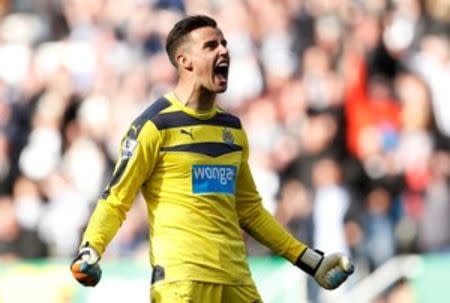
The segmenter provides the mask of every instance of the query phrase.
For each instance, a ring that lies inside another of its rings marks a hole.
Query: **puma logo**
[[[192,128],[190,131],[184,130],[186,129],[182,129],[179,131],[183,134],[190,136],[193,141],[194,138],[192,132]]]

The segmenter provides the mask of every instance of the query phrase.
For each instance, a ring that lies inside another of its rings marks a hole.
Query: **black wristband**
[[[295,265],[308,274],[312,276],[314,276],[323,260],[324,253],[321,250],[306,248],[300,255],[297,259]]]

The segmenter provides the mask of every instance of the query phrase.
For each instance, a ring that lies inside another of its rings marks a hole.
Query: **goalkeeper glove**
[[[86,243],[79,251],[77,256],[71,264],[71,270],[72,274],[77,281],[81,284],[85,286],[95,286],[100,280],[102,274],[102,270],[98,264],[100,258],[97,252],[91,247]]]
[[[298,257],[296,264],[302,270],[314,277],[315,281],[322,287],[330,290],[339,287],[354,271],[354,266],[347,257],[339,253],[334,253],[326,256],[320,251],[308,248]]]

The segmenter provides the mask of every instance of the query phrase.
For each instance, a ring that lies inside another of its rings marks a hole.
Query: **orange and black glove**
[[[98,263],[100,259],[99,254],[91,247],[87,243],[81,247],[76,258],[75,258],[71,264],[71,270],[72,274],[77,281],[81,284],[85,286],[89,286],[94,287],[101,280],[102,271]]]

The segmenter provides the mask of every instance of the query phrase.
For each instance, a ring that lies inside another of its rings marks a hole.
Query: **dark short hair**
[[[203,27],[217,27],[217,22],[213,19],[205,15],[196,15],[192,16],[188,16],[182,19],[176,23],[169,33],[166,40],[166,51],[168,55],[170,62],[177,68],[177,64],[175,56],[177,51],[180,46],[185,40],[187,34],[196,29]]]

